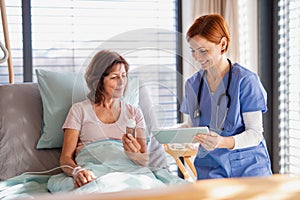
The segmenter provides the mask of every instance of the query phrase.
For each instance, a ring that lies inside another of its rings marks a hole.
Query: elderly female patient
[[[140,109],[122,101],[122,97],[127,84],[127,75],[129,66],[125,59],[117,53],[112,51],[102,50],[95,54],[88,66],[85,74],[85,78],[90,91],[87,99],[81,102],[73,104],[70,110],[63,126],[64,134],[64,141],[60,161],[64,174],[60,174],[51,178],[48,183],[48,187],[51,192],[66,190],[71,190],[85,186],[91,182],[95,182],[96,177],[101,177],[98,181],[102,186],[106,184],[108,180],[114,187],[118,187],[112,180],[120,181],[124,180],[129,187],[138,188],[142,187],[150,188],[155,186],[164,185],[151,170],[146,167],[149,159],[147,151],[144,117]],[[126,122],[130,119],[136,122],[135,137],[133,135],[126,133]],[[103,187],[100,189],[98,184],[96,191],[103,191]],[[70,179],[72,180],[73,185],[70,189]],[[115,188],[114,191],[125,189],[123,188]],[[133,182],[128,184],[127,179]],[[175,176],[170,179],[178,179]],[[94,192],[95,188],[90,189]]]

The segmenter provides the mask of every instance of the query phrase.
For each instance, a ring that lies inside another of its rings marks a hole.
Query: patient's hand
[[[136,139],[137,138],[135,138],[130,134],[124,134],[122,138],[122,142],[123,142],[124,149],[126,152],[139,153],[141,149],[141,146]]]
[[[74,183],[75,188],[77,188],[82,186],[90,182],[96,178],[94,174],[90,171],[85,169],[83,170],[76,174],[77,175],[73,177]]]
[[[125,153],[129,159],[133,161],[136,164],[142,166],[147,166],[147,165],[149,161],[149,157],[146,151],[143,151],[142,147],[136,138],[135,138],[130,134],[124,134],[122,138],[122,140],[124,148]]]
[[[137,127],[136,132],[136,136],[138,137],[134,137],[130,134],[124,134],[122,138],[123,145],[125,154],[126,154],[128,158],[134,162],[136,164],[142,166],[147,166],[149,160],[149,156],[147,153],[147,148],[145,134],[144,129],[138,129]]]

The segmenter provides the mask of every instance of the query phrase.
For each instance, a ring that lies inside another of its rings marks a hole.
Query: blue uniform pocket
[[[229,158],[230,163],[231,167],[231,171],[232,177],[254,176],[264,176],[271,175],[271,169],[270,164],[269,157],[264,147],[261,142],[261,144],[255,147],[251,147],[243,149],[235,150],[230,153]]]
[[[202,158],[196,157],[194,163],[197,173],[197,179],[199,180],[203,179],[218,178],[223,178],[228,177],[228,175],[222,166],[220,165],[214,160],[210,157]]]

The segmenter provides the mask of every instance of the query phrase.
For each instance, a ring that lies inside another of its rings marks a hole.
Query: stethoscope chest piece
[[[194,117],[193,115],[194,119],[199,118],[200,118],[200,111],[197,107],[197,109],[195,109],[194,113]]]

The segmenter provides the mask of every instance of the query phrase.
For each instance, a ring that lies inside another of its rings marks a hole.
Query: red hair
[[[196,19],[188,30],[187,33],[186,38],[188,42],[195,36],[198,35],[213,43],[218,44],[219,44],[222,38],[225,37],[227,40],[227,45],[224,51],[225,52],[228,50],[230,42],[230,34],[228,26],[225,20],[221,15],[217,14],[208,14],[210,15],[205,15],[201,16]]]

